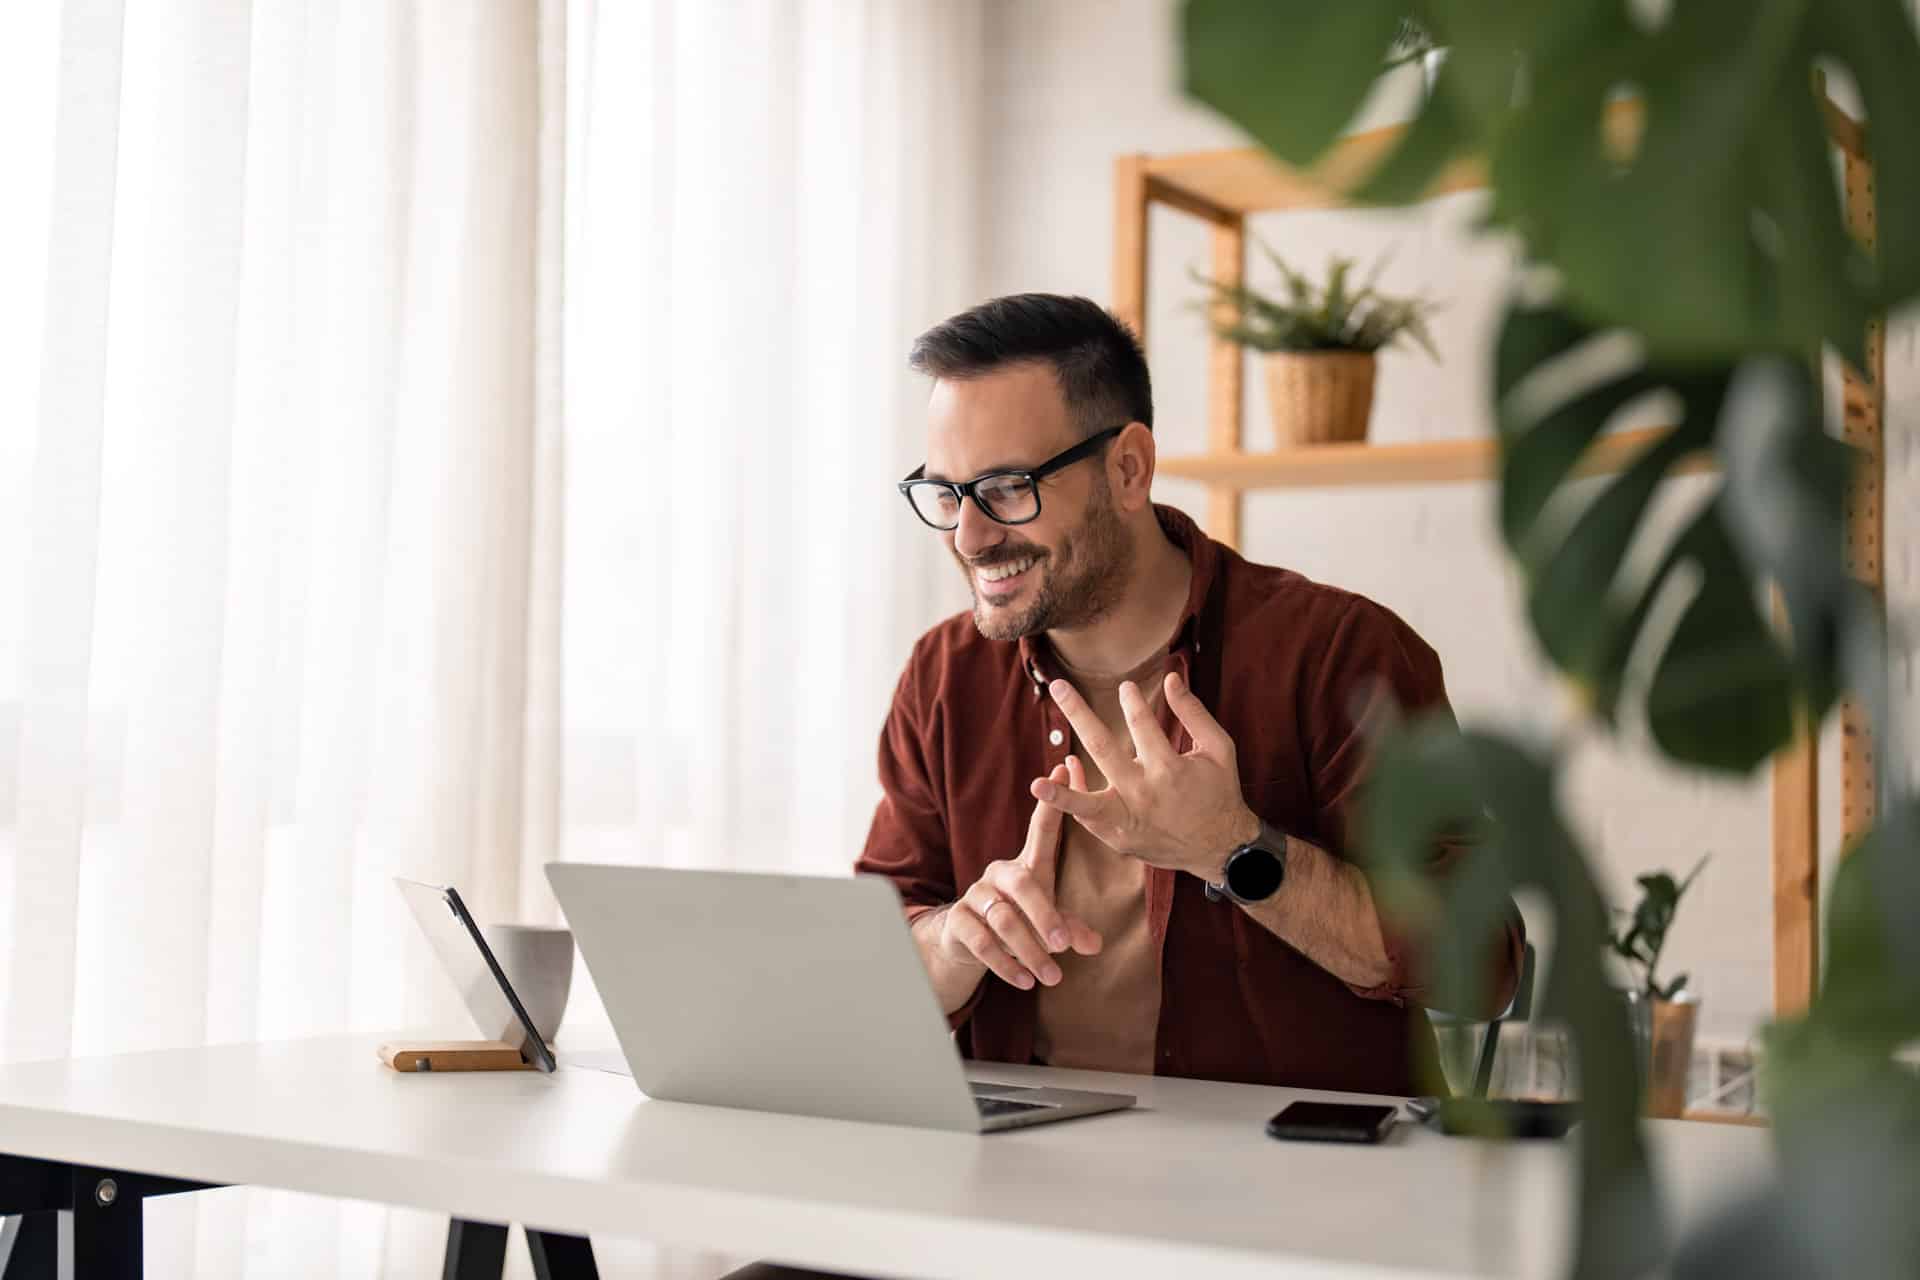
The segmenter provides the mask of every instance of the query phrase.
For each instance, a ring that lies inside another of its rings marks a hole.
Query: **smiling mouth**
[[[1039,560],[1038,556],[1027,556],[1019,559],[986,566],[975,567],[972,572],[978,591],[990,597],[1005,597],[1015,592],[1024,581]]]

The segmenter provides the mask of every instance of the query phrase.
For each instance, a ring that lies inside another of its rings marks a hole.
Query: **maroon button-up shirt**
[[[1362,597],[1247,560],[1206,536],[1186,515],[1164,505],[1155,509],[1164,531],[1192,562],[1190,598],[1169,645],[1169,669],[1180,671],[1235,742],[1245,802],[1273,827],[1347,858],[1366,751],[1353,711],[1380,683],[1408,711],[1446,705],[1441,666],[1433,650],[1390,611]],[[901,678],[879,744],[879,774],[883,791],[857,871],[891,878],[911,915],[954,900],[993,862],[1019,854],[1033,805],[1028,785],[1064,760],[1073,743],[1071,727],[1044,689],[1059,671],[1043,636],[1007,643],[981,637],[969,614],[959,614],[921,637]],[[1434,1049],[1408,947],[1387,930],[1393,975],[1381,988],[1358,990],[1314,964],[1229,901],[1207,901],[1200,879],[1149,867],[1145,906],[1163,980],[1155,1053],[1157,1074],[1403,1095],[1416,1091],[1415,1061],[1431,1062]],[[990,975],[956,1020],[961,1051],[977,1059],[1026,1063],[1034,1057],[1035,997]],[[1511,992],[1522,944],[1516,915],[1501,946],[1499,991]],[[1447,845],[1435,851],[1432,873],[1445,876],[1461,850]],[[1170,714],[1162,716],[1178,751],[1192,744]]]

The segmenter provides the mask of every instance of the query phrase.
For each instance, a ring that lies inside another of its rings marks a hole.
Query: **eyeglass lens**
[[[990,516],[1004,522],[1019,522],[1033,518],[1037,513],[1037,497],[1035,486],[1022,475],[996,475],[978,482],[973,489],[973,495]],[[941,484],[923,483],[914,485],[911,492],[917,510],[928,523],[943,529],[958,527],[959,499],[952,490]]]

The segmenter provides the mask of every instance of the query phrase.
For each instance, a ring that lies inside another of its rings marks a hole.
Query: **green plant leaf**
[[[1626,670],[1649,670],[1645,710],[1655,741],[1673,758],[1745,770],[1791,733],[1796,702],[1817,722],[1844,683],[1872,714],[1885,814],[1870,843],[1886,853],[1849,859],[1831,897],[1828,981],[1808,1017],[1770,1029],[1763,1077],[1776,1118],[1785,1179],[1683,1248],[1674,1275],[1920,1275],[1920,1083],[1886,1054],[1920,982],[1920,812],[1900,800],[1907,782],[1879,612],[1840,560],[1850,453],[1824,432],[1807,356],[1823,341],[1858,363],[1867,311],[1920,296],[1920,151],[1905,134],[1920,120],[1920,43],[1901,0],[1783,0],[1748,10],[1694,3],[1646,7],[1605,0],[1527,4],[1415,2],[1412,16],[1449,51],[1438,90],[1367,188],[1373,199],[1411,198],[1453,154],[1484,154],[1492,186],[1487,222],[1518,232],[1529,260],[1553,269],[1559,304],[1509,314],[1495,358],[1502,455],[1501,533],[1528,576],[1530,613],[1546,647],[1609,716],[1626,692]],[[1465,939],[1492,919],[1495,886],[1537,874],[1562,933],[1543,1005],[1572,1011],[1581,1073],[1600,1096],[1631,1068],[1623,1046],[1594,992],[1603,946],[1651,971],[1691,872],[1662,913],[1610,926],[1576,848],[1551,813],[1551,764],[1526,748],[1442,726],[1416,726],[1379,757],[1383,799],[1367,808],[1368,840],[1413,858],[1442,816],[1482,829],[1483,842],[1443,892],[1405,888],[1371,862],[1383,910],[1407,908],[1434,935],[1436,995],[1476,973]],[[1349,9],[1192,3],[1245,31],[1208,30],[1214,67],[1257,102],[1244,117],[1229,94],[1208,99],[1296,164],[1317,155],[1374,78]],[[1665,545],[1646,546],[1645,498],[1671,468],[1645,456],[1620,477],[1569,491],[1573,468],[1625,408],[1663,388],[1679,397],[1682,429],[1710,441],[1724,471],[1717,494]],[[1632,1113],[1602,1107],[1583,1125],[1582,1210],[1575,1275],[1641,1273],[1660,1262],[1659,1221],[1644,1182],[1608,1183],[1606,1171],[1634,1167]],[[1879,257],[1873,262],[1846,235],[1812,74],[1823,57],[1840,61],[1861,87],[1873,153]],[[1630,333],[1646,354],[1611,372],[1555,387],[1550,370],[1612,332]],[[1643,130],[1632,155],[1610,153],[1603,123],[1622,90],[1639,97]],[[1328,93],[1293,60],[1326,42],[1345,42],[1350,81]],[[1758,602],[1762,583],[1779,586],[1788,624],[1777,636]]]
[[[1550,5],[1507,4],[1504,0],[1433,0],[1420,6],[1420,17],[1447,51],[1444,70],[1451,73],[1454,99],[1461,114],[1483,133],[1505,117],[1525,81],[1524,63],[1529,51],[1554,42],[1565,20],[1564,13],[1590,7],[1592,0]]]
[[[1446,63],[1435,80],[1434,87],[1420,112],[1408,126],[1399,143],[1353,194],[1361,202],[1389,205],[1407,204],[1421,198],[1452,162],[1471,151],[1475,136],[1468,120],[1452,99],[1457,73]]]
[[[1710,860],[1712,855],[1708,853],[1703,855],[1680,883],[1676,892],[1676,902],[1685,895],[1686,891],[1694,882]]]
[[[1678,886],[1670,873],[1658,872],[1637,877],[1637,881],[1650,901],[1669,910],[1678,897]]]
[[[1536,637],[1556,664],[1586,691],[1589,701],[1602,715],[1611,717],[1641,614],[1612,589],[1656,492],[1680,458],[1694,447],[1694,433],[1678,430],[1645,450],[1623,474],[1607,483],[1560,538],[1548,539],[1529,537],[1519,550],[1520,565],[1529,577],[1528,610]]]
[[[1807,42],[1814,52],[1831,52],[1849,70],[1860,91],[1869,124],[1876,199],[1881,213],[1877,220],[1878,301],[1889,308],[1920,294],[1920,232],[1909,215],[1920,206],[1920,151],[1902,131],[1910,131],[1920,116],[1920,50],[1913,17],[1899,0],[1850,0],[1846,3],[1815,4],[1809,9],[1813,27]]]
[[[1258,242],[1263,253],[1275,267],[1286,284],[1295,309],[1306,309],[1312,307],[1315,290],[1310,280],[1301,272],[1292,267],[1282,256],[1263,240]]]
[[[1840,1038],[1861,1046],[1869,1053],[1889,1054],[1902,1043],[1920,1038],[1920,979],[1903,972],[1896,962],[1888,924],[1900,930],[1913,928],[1911,918],[1888,921],[1881,906],[1879,885],[1892,862],[1912,859],[1917,850],[1894,845],[1911,821],[1881,823],[1842,858],[1828,890],[1825,964],[1820,995],[1813,1013]]]
[[[1488,732],[1462,732],[1443,712],[1390,731],[1376,745],[1375,763],[1362,799],[1362,854],[1383,910],[1419,940],[1433,975],[1432,1000],[1441,1008],[1469,1008],[1486,1003],[1486,938],[1509,910],[1513,890],[1538,889],[1554,913],[1555,934],[1539,1016],[1565,1019],[1571,1029],[1584,1094],[1580,1170],[1580,1221],[1575,1276],[1643,1275],[1664,1253],[1665,1227],[1640,1130],[1637,1071],[1623,1003],[1608,984],[1601,963],[1607,913],[1584,854],[1557,808],[1555,762],[1514,741]],[[1477,841],[1440,891],[1425,873],[1437,838],[1472,831]]]
[[[1510,548],[1521,549],[1551,498],[1569,477],[1578,461],[1618,409],[1651,389],[1651,382],[1623,378],[1594,387],[1536,417],[1503,412],[1495,418],[1502,449],[1501,531]],[[1558,306],[1531,306],[1517,302],[1511,305],[1497,337],[1495,360],[1495,406],[1507,404],[1530,374],[1582,347],[1596,336],[1594,330]]]
[[[1810,1276],[1902,1280],[1920,1274],[1920,1150],[1920,1077],[1885,1058],[1861,1058],[1831,1039],[1811,1033],[1811,1021],[1774,1028],[1762,1077],[1776,1082],[1785,1075],[1805,1086],[1774,1096],[1774,1127],[1780,1175],[1773,1183],[1720,1215],[1677,1253],[1671,1274],[1678,1280],[1715,1280],[1736,1275],[1744,1280],[1798,1280]]]
[[[1586,195],[1604,198],[1618,222],[1586,216],[1562,204],[1550,212],[1558,231],[1551,259],[1563,272],[1569,297],[1584,309],[1623,320],[1665,358],[1712,359],[1758,348],[1806,350],[1824,338],[1857,353],[1868,311],[1856,254],[1843,228],[1825,135],[1811,91],[1812,59],[1800,43],[1806,0],[1789,0],[1752,9],[1737,39],[1729,39],[1725,15],[1703,5],[1677,5],[1657,35],[1623,46],[1630,63],[1621,81],[1638,84],[1646,108],[1639,148],[1625,167],[1610,167]]]
[[[1808,88],[1821,47],[1816,36],[1820,13],[1851,7],[1786,0],[1756,9],[1729,40],[1725,14],[1711,5],[1677,5],[1659,28],[1641,30],[1625,5],[1568,4],[1567,30],[1580,34],[1572,46],[1541,41],[1528,49],[1529,97],[1485,136],[1494,196],[1489,219],[1520,231],[1535,257],[1558,268],[1570,303],[1641,333],[1662,359],[1722,359],[1757,348],[1807,350],[1823,339],[1858,361],[1874,272],[1844,230],[1820,106]],[[1643,104],[1640,144],[1630,158],[1609,153],[1602,122],[1613,100],[1630,88]],[[1912,81],[1920,72],[1910,33],[1888,60]]]
[[[1814,1274],[1893,1278],[1920,1275],[1920,1165],[1920,1076],[1884,1051],[1856,1041],[1816,1004],[1806,1017],[1768,1028],[1760,1080],[1774,1123],[1786,1233],[1822,1264]],[[1718,1275],[1704,1266],[1677,1269],[1675,1274]]]
[[[1375,350],[1407,332],[1432,349],[1420,323],[1432,304],[1421,298],[1397,298],[1380,294],[1372,282],[1381,267],[1379,262],[1357,293],[1347,286],[1354,264],[1353,259],[1336,257],[1330,265],[1325,288],[1315,286],[1263,243],[1261,247],[1280,271],[1290,294],[1287,302],[1268,297],[1242,282],[1215,282],[1195,273],[1195,278],[1211,290],[1213,304],[1226,304],[1233,318],[1213,324],[1216,333],[1244,346],[1263,351]]]
[[[1186,94],[1226,115],[1279,157],[1295,165],[1306,165],[1319,156],[1355,115],[1382,66],[1406,7],[1381,0],[1352,0],[1333,6],[1304,3],[1300,0],[1186,0],[1181,16]]]
[[[1425,317],[1419,310],[1412,310],[1406,317],[1405,330],[1432,360],[1437,362],[1440,358],[1440,354],[1428,328]]]
[[[1841,638],[1849,627],[1862,626],[1874,609],[1843,564],[1845,498],[1855,461],[1852,449],[1818,429],[1818,389],[1803,363],[1762,357],[1745,363],[1729,390],[1715,444],[1726,476],[1724,499],[1729,533],[1754,569],[1779,585],[1784,599],[1800,679],[1812,692],[1812,709],[1822,714],[1835,698],[1841,660]]]
[[[1797,689],[1792,664],[1755,601],[1757,583],[1727,534],[1720,503],[1705,509],[1677,542],[1657,581],[1664,582],[1679,562],[1691,563],[1698,571],[1694,594],[1669,638],[1645,695],[1645,709],[1651,737],[1669,757],[1736,773],[1746,773],[1792,737]],[[1650,605],[1655,587],[1642,597]]]
[[[1779,1214],[1780,1233],[1831,1275],[1905,1277],[1920,1273],[1920,1160],[1920,1076],[1894,1059],[1895,1049],[1920,1038],[1920,974],[1902,967],[1896,944],[1912,932],[1912,918],[1887,898],[1887,875],[1914,863],[1920,806],[1910,799],[1896,806],[1841,859],[1828,894],[1826,960],[1821,989],[1807,1014],[1765,1028],[1760,1081],[1780,1145],[1782,1180],[1766,1199]],[[1738,1256],[1737,1232],[1714,1229],[1682,1251],[1676,1276],[1736,1274],[1721,1267]],[[1808,1271],[1761,1269],[1737,1274],[1800,1275]]]
[[[1825,458],[1817,399],[1805,370],[1785,361],[1761,361],[1766,379],[1743,378],[1739,414],[1726,404],[1734,375],[1718,368],[1672,368],[1595,359],[1603,337],[1563,311],[1515,306],[1502,327],[1496,365],[1502,469],[1501,531],[1526,577],[1529,620],[1548,658],[1570,677],[1596,715],[1613,720],[1637,649],[1656,644],[1645,698],[1649,729],[1663,750],[1676,759],[1722,771],[1747,772],[1791,736],[1796,697],[1820,712],[1829,704],[1838,660],[1831,623],[1792,629],[1810,643],[1787,650],[1756,603],[1766,563],[1755,564],[1728,528],[1738,501],[1741,519],[1759,518],[1777,536],[1778,515],[1764,494],[1789,485],[1806,507],[1800,527],[1838,521],[1842,490],[1826,480],[1795,481],[1782,473],[1809,452]],[[1634,578],[1629,567],[1655,496],[1685,455],[1712,445],[1742,455],[1741,466],[1730,465],[1722,493],[1667,542],[1652,570]],[[1567,487],[1576,465],[1614,420],[1655,391],[1666,391],[1681,408],[1677,424],[1622,471],[1581,494]],[[1814,591],[1840,574],[1836,539],[1809,539],[1780,555],[1804,558],[1808,618],[1824,617],[1832,602]],[[1677,621],[1664,637],[1649,634],[1657,605],[1676,592]],[[1755,431],[1767,437],[1764,445],[1741,440]]]
[[[1794,1213],[1779,1185],[1771,1185],[1749,1193],[1714,1214],[1705,1225],[1679,1246],[1670,1272],[1675,1280],[1726,1280],[1729,1276],[1745,1280],[1801,1280],[1821,1274],[1821,1259],[1804,1237],[1796,1234],[1793,1225]]]
[[[1643,335],[1662,360],[1730,360],[1757,350],[1807,351],[1822,340],[1859,363],[1867,314],[1920,296],[1920,150],[1896,133],[1920,118],[1920,47],[1911,17],[1899,0],[1782,0],[1742,13],[1735,27],[1721,6],[1679,3],[1653,24],[1617,0],[1566,0],[1552,5],[1416,4],[1416,16],[1448,49],[1433,91],[1394,151],[1362,187],[1361,198],[1391,202],[1414,199],[1454,155],[1484,154],[1493,191],[1488,220],[1519,232],[1533,258],[1557,268],[1572,305]],[[1378,50],[1396,11],[1366,3],[1331,7],[1239,0],[1191,0],[1185,11],[1188,77],[1195,93],[1296,165],[1317,156],[1355,112],[1379,70]],[[1833,151],[1812,83],[1826,58],[1840,62],[1859,86],[1872,132],[1879,246],[1876,263],[1847,235],[1833,171]],[[1629,156],[1610,152],[1603,121],[1623,93],[1642,103],[1639,145]]]
[[[1318,316],[1318,329],[1333,339],[1345,339],[1351,311],[1346,291],[1346,277],[1350,273],[1353,263],[1352,259],[1335,256],[1331,262]]]

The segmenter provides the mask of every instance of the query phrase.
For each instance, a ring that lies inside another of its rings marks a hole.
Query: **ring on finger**
[[[989,919],[991,911],[1005,902],[1003,898],[993,897],[980,908],[978,913],[982,921],[990,923]]]

